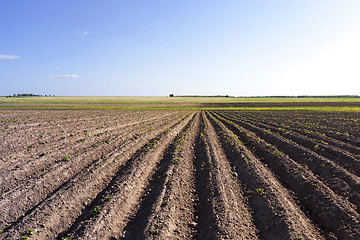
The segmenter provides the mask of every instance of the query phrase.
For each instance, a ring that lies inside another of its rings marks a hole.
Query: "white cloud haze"
[[[360,75],[359,65],[360,63],[360,48],[359,44],[360,40],[360,26],[359,26],[333,44],[316,53],[312,56],[294,65],[282,72],[275,74],[271,80],[274,84],[275,89],[279,90],[279,94],[290,93],[287,95],[297,95],[306,94],[310,95],[321,94],[325,95],[348,94],[359,94],[360,81],[359,83]]]
[[[50,76],[50,78],[55,79],[55,78],[62,79],[75,79],[79,78],[79,76],[75,74],[66,74],[62,75]]]
[[[21,56],[13,55],[1,55],[0,53],[0,59],[3,60],[13,60],[21,58],[19,57]]]

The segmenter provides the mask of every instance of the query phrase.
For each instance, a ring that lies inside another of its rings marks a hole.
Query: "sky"
[[[223,1],[201,0],[31,0],[0,1],[0,96],[22,93],[63,96],[166,96],[170,94],[181,95],[220,95],[243,96],[301,95],[360,95],[360,0],[229,0]]]

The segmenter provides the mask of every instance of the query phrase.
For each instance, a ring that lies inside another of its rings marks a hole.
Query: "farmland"
[[[277,100],[264,101],[229,99],[212,99],[206,100],[179,98],[173,100],[165,99],[104,99],[10,98],[0,100],[0,194],[0,239],[356,239],[360,238],[360,102],[334,99],[326,101],[305,100],[288,102]]]

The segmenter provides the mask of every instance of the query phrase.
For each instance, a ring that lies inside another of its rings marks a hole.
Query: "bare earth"
[[[356,112],[286,111],[184,110],[178,109],[156,110],[87,109],[81,110],[40,109],[0,109],[0,231],[0,239],[360,239],[360,114]]]

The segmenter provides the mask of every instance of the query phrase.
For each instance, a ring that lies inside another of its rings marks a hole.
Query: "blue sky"
[[[0,85],[0,95],[19,93],[48,94],[62,96],[165,96],[171,93],[182,95],[192,94],[207,95],[227,94],[237,96],[282,95],[307,95],[360,94],[360,0],[296,0],[230,1],[194,0],[190,1],[160,0],[125,1],[117,0],[31,0],[0,1]]]

